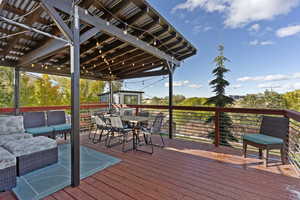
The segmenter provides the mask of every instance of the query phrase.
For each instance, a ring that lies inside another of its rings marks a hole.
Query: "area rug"
[[[35,171],[20,177],[17,180],[17,187],[12,190],[20,200],[36,200],[41,199],[62,189],[65,187],[70,185],[71,175],[71,148],[70,144],[63,144],[58,146],[59,150],[58,163]],[[80,161],[81,159],[80,174],[81,179],[85,178],[108,167],[118,163],[121,161],[120,159],[98,152],[87,147],[81,146]]]

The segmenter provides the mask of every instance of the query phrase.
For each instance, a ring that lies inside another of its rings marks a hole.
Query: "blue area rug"
[[[59,150],[58,163],[35,171],[18,178],[17,183],[17,187],[12,190],[20,200],[37,200],[45,197],[70,185],[71,175],[71,148],[70,144],[59,145]],[[85,178],[110,166],[120,162],[121,160],[111,156],[104,154],[83,146],[81,146],[81,152],[80,156],[81,164],[81,179]]]

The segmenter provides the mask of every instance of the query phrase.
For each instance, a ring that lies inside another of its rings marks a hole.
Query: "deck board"
[[[74,188],[68,187],[44,199],[47,200],[77,200],[81,199],[90,200],[120,200],[194,200],[203,199],[216,200],[239,199],[259,200],[272,199],[276,200],[289,199],[299,199],[300,184],[296,174],[290,165],[281,165],[277,162],[272,164],[271,167],[265,168],[262,162],[256,158],[252,157],[245,159],[241,156],[241,150],[224,147],[216,148],[210,144],[179,140],[167,140],[167,146],[165,149],[155,148],[155,152],[152,156],[141,152],[134,152],[122,153],[119,147],[115,147],[110,149],[105,148],[103,144],[91,144],[84,135],[81,140],[83,145],[87,146],[96,150],[119,158],[122,160],[119,164],[115,165],[84,179],[78,188]],[[10,200],[14,198],[11,193],[0,194],[0,199]]]

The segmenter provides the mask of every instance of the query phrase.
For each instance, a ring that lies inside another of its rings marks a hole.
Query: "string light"
[[[155,40],[153,44],[154,44],[155,47],[157,45],[157,41]]]
[[[129,25],[125,23],[125,28],[123,32],[126,36],[128,33],[127,26]]]
[[[61,70],[61,68],[59,67],[57,67],[57,70]]]
[[[126,63],[123,61],[122,64],[123,65]]]
[[[35,67],[35,64],[30,65],[33,67]]]
[[[128,24],[122,20],[122,19],[115,15],[109,10],[100,3],[96,1],[97,4],[101,7],[107,12],[115,19],[119,22],[124,24],[126,28],[123,32],[125,33],[123,34],[127,34],[128,33],[127,30],[129,26],[130,28],[144,32],[140,35],[142,36],[146,33],[150,35],[152,37],[157,40],[159,40],[158,37],[153,34],[147,30],[145,29],[140,28],[134,25]],[[172,53],[179,56],[181,56],[181,54],[174,52]],[[166,45],[162,44],[161,45],[161,46],[166,47]],[[157,45],[157,42],[156,43]]]

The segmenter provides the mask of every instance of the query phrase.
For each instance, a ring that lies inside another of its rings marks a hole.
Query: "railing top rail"
[[[278,115],[285,116],[287,117],[297,121],[300,122],[300,112],[290,110],[270,109],[245,108],[225,108],[211,107],[189,106],[175,106],[171,107],[175,110],[188,111],[194,111],[217,112],[237,113],[244,114],[255,114]],[[22,112],[38,111],[59,110],[70,110],[72,106],[39,106],[35,107],[21,107],[20,110]],[[134,108],[157,109],[165,110],[169,109],[169,106],[163,105],[127,105],[127,107]],[[87,104],[81,105],[81,109],[91,109],[104,108],[108,106],[107,104],[100,104],[94,103],[92,104]],[[14,108],[0,108],[0,113],[10,113],[14,112]]]

